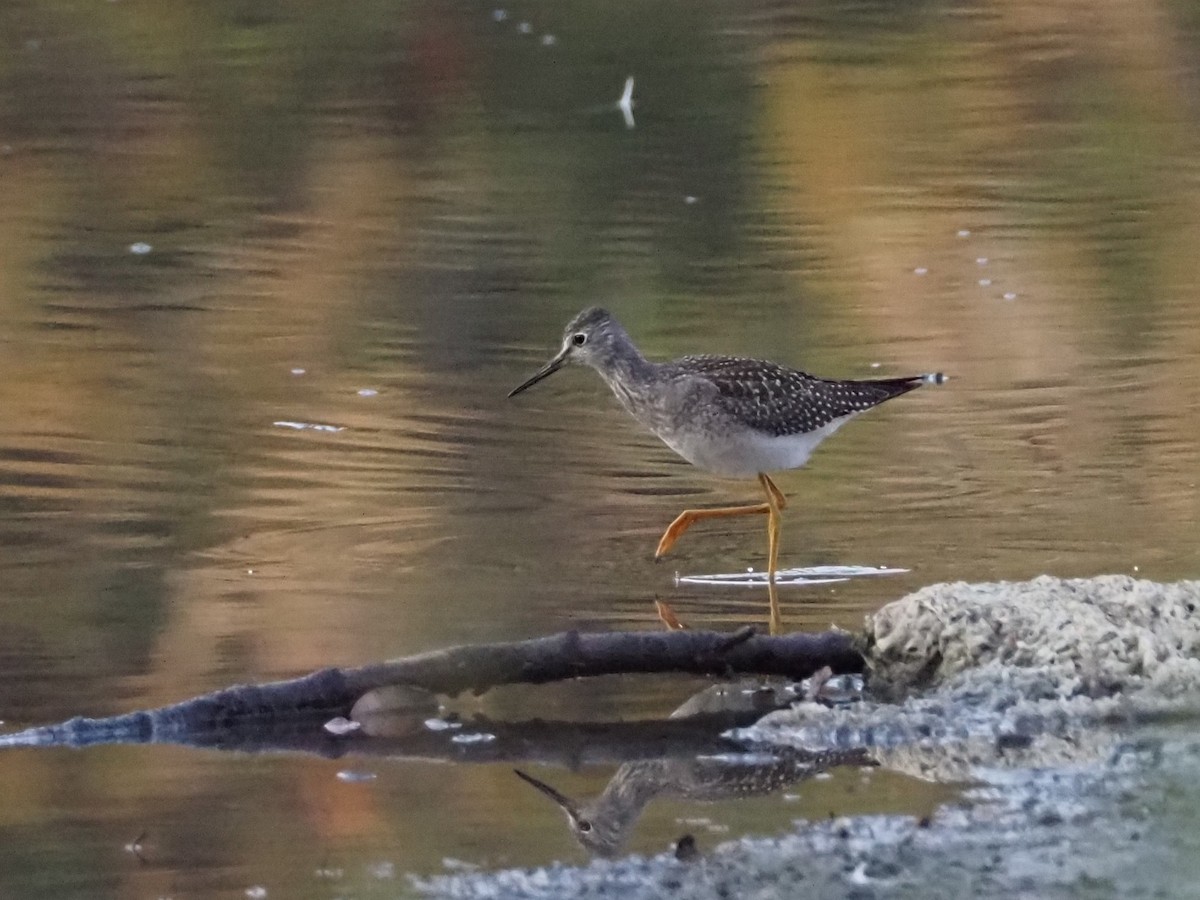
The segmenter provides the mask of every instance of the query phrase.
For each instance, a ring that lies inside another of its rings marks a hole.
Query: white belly
[[[838,418],[813,432],[777,437],[757,432],[740,432],[713,438],[698,432],[678,433],[662,440],[682,457],[698,467],[719,475],[729,477],[751,477],[757,474],[797,468],[805,464],[816,447],[855,414]]]

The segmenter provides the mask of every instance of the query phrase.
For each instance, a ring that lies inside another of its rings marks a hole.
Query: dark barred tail
[[[897,378],[864,380],[857,382],[858,386],[871,395],[875,404],[881,403],[927,384],[939,385],[945,383],[947,376],[941,372],[937,372]]]

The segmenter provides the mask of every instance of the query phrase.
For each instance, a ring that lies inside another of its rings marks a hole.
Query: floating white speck
[[[989,278],[983,278],[978,281],[979,286],[984,287],[990,286],[992,284],[992,280]]]
[[[492,11],[492,19],[497,22],[503,22],[507,17],[507,11],[501,8],[498,8]]]
[[[456,721],[437,718],[431,718],[424,721],[424,725],[428,730],[437,732],[438,731],[453,730],[462,728],[462,723]]]
[[[976,260],[977,265],[983,266],[988,264],[989,261],[987,257],[977,257]]]
[[[685,204],[689,205],[693,205],[698,202],[698,198],[693,195],[687,195],[684,199]]]
[[[371,388],[364,388],[357,391],[358,396],[365,397],[373,397],[378,395],[378,390]]]
[[[263,886],[258,885],[245,889],[245,896],[254,900],[260,900],[268,895],[267,889]]]
[[[289,373],[295,376],[300,376],[306,374],[306,369],[302,368],[292,368]]]
[[[926,275],[929,271],[927,267],[915,267],[913,271],[914,275],[922,276]]]
[[[377,778],[377,774],[373,772],[347,770],[343,770],[338,772],[336,776],[338,780],[347,783],[360,783],[372,781]]]
[[[1003,295],[1003,299],[1007,301],[1012,301],[1016,299],[1018,295],[1014,292],[1007,292]]]
[[[547,33],[542,36],[541,43],[544,46],[552,46],[557,43],[557,39],[555,35]]]
[[[1133,566],[1133,570],[1134,572],[1138,572],[1140,571],[1140,567],[1136,565]]]
[[[361,723],[341,716],[337,716],[324,723],[323,728],[328,732],[335,735],[344,735],[357,731],[361,729]]]
[[[449,871],[453,871],[470,872],[479,871],[482,867],[478,864],[451,857],[444,857],[442,861],[443,868]]]
[[[870,363],[870,368],[875,369],[877,369],[881,367],[881,363],[879,362],[874,362]]]
[[[520,22],[517,27],[517,31],[522,34],[528,34],[532,32],[532,27],[530,23],[526,21]]]
[[[964,238],[969,237],[971,234],[970,230],[966,229],[960,229],[957,233],[957,237]]]
[[[129,252],[135,255],[145,255],[150,253],[154,247],[148,243],[139,241],[132,244],[128,247]]]
[[[367,866],[367,872],[372,877],[381,880],[393,879],[395,875],[395,864],[389,861],[384,862],[377,863]]]
[[[635,105],[633,98],[633,94],[635,82],[633,75],[627,77],[624,86],[623,92],[616,104],[617,108],[621,110],[627,128],[631,129],[635,127],[635,122],[633,114],[633,108]]]
[[[311,430],[329,433],[337,433],[346,429],[342,426],[337,426],[331,425],[281,420],[271,423],[277,427],[289,428],[296,430]]]
[[[451,739],[452,743],[464,745],[487,743],[495,741],[497,737],[493,734],[484,732],[476,732],[474,733],[466,733],[454,735]]]

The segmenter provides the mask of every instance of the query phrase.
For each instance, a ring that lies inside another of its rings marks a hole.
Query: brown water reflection
[[[494,4],[329,5],[122,3],[76,5],[34,1],[0,7],[0,511],[0,718],[13,725],[155,705],[223,685],[485,638],[522,637],[570,627],[652,627],[656,595],[700,625],[761,621],[765,604],[753,591],[674,587],[671,574],[762,566],[760,522],[696,529],[663,566],[649,561],[657,536],[682,503],[744,503],[755,485],[711,481],[635,430],[587,372],[562,376],[518,406],[502,396],[553,347],[563,321],[591,301],[611,306],[649,354],[751,353],[846,377],[945,369],[955,380],[852,424],[780,484],[791,496],[781,564],[896,564],[912,574],[783,594],[794,627],[852,626],[886,600],[927,581],[1136,571],[1161,580],[1196,575],[1200,366],[1197,16],[1187,4],[1125,0],[1091,8],[1051,2],[867,4],[526,3],[497,22]],[[343,785],[325,763],[130,749],[58,755],[8,754],[0,763],[0,893],[90,897],[136,878],[139,891],[240,891],[286,869],[292,896],[325,894],[307,873],[340,854],[428,871],[448,856],[492,864],[538,862],[570,853],[555,820],[504,771],[397,768],[369,784]],[[604,717],[668,711],[689,685],[620,685],[480,700],[487,711]],[[842,794],[785,806],[779,797],[713,813],[733,828],[854,806]],[[627,131],[612,106],[628,73],[637,74],[638,128]],[[144,828],[160,845],[157,865],[139,869],[119,848]],[[643,821],[634,849],[662,847],[678,827]],[[295,431],[277,421],[336,425],[340,432]],[[598,771],[571,791],[593,794],[607,777]],[[921,805],[908,782],[896,806]]]

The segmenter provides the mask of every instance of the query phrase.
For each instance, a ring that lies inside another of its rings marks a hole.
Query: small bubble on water
[[[914,268],[913,272],[915,275],[922,276],[926,275],[929,271],[927,267],[922,266]]]
[[[541,43],[544,46],[553,46],[557,43],[557,39],[555,35],[547,33],[542,36]]]
[[[687,195],[684,199],[685,204],[689,205],[693,205],[698,202],[698,198],[693,195]]]
[[[337,716],[324,723],[323,728],[328,732],[337,736],[348,734],[357,731],[361,729],[361,723],[341,716]]]
[[[964,238],[968,237],[972,234],[969,229],[959,229],[956,235],[960,238]]]
[[[484,732],[478,732],[474,733],[467,733],[454,735],[451,739],[452,743],[463,745],[489,743],[496,740],[496,735]]]
[[[976,260],[977,265],[983,266],[988,264],[989,261],[987,257],[977,257]]]
[[[394,878],[395,874],[395,864],[389,861],[385,861],[369,865],[367,869],[368,874],[372,877],[379,880],[385,880]]]
[[[503,22],[507,17],[507,10],[500,8],[498,8],[492,11],[492,17],[495,22]]]
[[[340,770],[336,776],[338,780],[347,783],[362,783],[372,781],[377,778],[377,774],[373,772],[348,770]]]
[[[288,428],[295,430],[310,430],[328,433],[337,433],[345,430],[345,426],[337,426],[326,424],[299,422],[282,420],[271,423],[276,427]]]
[[[425,727],[431,731],[443,731],[448,730],[459,729],[463,726],[460,722],[438,718],[432,718],[424,721]]]
[[[875,369],[877,369],[881,367],[881,363],[879,362],[874,362],[870,363],[870,368]]]
[[[988,278],[983,278],[978,281],[979,286],[983,287],[987,287],[992,284],[992,280]]]
[[[532,25],[528,22],[520,22],[517,27],[517,31],[522,34],[529,34],[532,30]]]
[[[1003,299],[1007,301],[1012,301],[1016,299],[1018,295],[1014,292],[1007,292],[1003,294]]]
[[[290,373],[294,376],[300,376],[306,374],[306,369],[297,367],[290,369]]]
[[[245,891],[245,896],[254,900],[260,900],[268,895],[267,889],[259,884],[248,888]]]
[[[374,397],[378,395],[378,390],[371,388],[364,388],[357,391],[358,396],[365,397]]]
[[[145,255],[150,253],[153,248],[149,243],[139,241],[132,244],[128,248],[130,253],[137,255]]]

